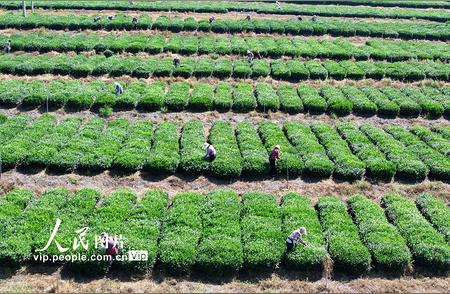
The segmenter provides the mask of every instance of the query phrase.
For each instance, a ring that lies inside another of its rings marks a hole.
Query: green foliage
[[[198,245],[202,232],[202,207],[205,200],[203,196],[197,193],[186,193],[177,194],[172,203],[172,205],[165,216],[162,232],[162,238],[159,244],[160,256],[160,260],[165,269],[174,274],[188,273],[195,264],[198,250]]]
[[[303,240],[307,242],[307,246],[300,244],[296,245],[293,252],[286,254],[285,261],[287,267],[299,270],[306,270],[322,269],[327,253],[324,244],[322,229],[320,224],[316,210],[312,207],[310,202],[305,196],[301,196],[295,193],[289,193],[283,196],[281,210],[282,208],[283,222],[282,226],[284,236],[289,236],[292,232],[300,227],[305,227],[307,230],[307,236],[302,236]]]
[[[228,190],[217,190],[208,194],[202,208],[202,237],[198,249],[196,260],[197,267],[201,270],[207,273],[222,274],[230,274],[242,268],[243,264],[243,250],[241,242],[240,211],[240,201],[235,191]]]
[[[389,219],[398,229],[400,233],[405,239],[414,257],[415,262],[426,266],[434,270],[448,270],[450,261],[450,248],[445,240],[443,235],[439,234],[433,227],[420,213],[415,204],[414,201],[394,193],[385,195],[382,199],[383,203],[386,208],[386,212]]]
[[[237,83],[234,89],[233,96],[233,108],[235,111],[242,112],[246,112],[254,109],[257,105],[257,101],[253,92],[253,88],[251,84],[245,83]]]
[[[188,104],[189,100],[189,95],[190,85],[186,82],[176,82],[172,84],[171,84],[169,88],[168,92],[165,98],[164,102],[168,109],[172,111],[180,111],[186,108]]]
[[[158,174],[159,173],[174,173],[177,169],[180,161],[178,136],[178,125],[174,122],[162,122],[157,125],[153,138],[152,148],[151,146],[150,156],[145,164],[144,169],[152,173]]]
[[[383,209],[374,202],[361,195],[354,195],[348,201],[350,210],[358,227],[361,238],[371,253],[375,264],[381,268],[392,270],[404,270],[410,264],[412,259],[411,254],[407,246],[405,241],[398,231],[397,228],[388,222],[384,213]]]
[[[320,220],[323,228],[329,254],[334,262],[334,268],[353,273],[360,273],[368,270],[371,262],[371,257],[369,251],[363,244],[359,237],[356,225],[352,222],[352,218],[348,215],[346,207],[343,202],[334,197],[329,196],[319,198],[317,206],[318,207]]]
[[[236,137],[239,147],[242,158],[242,173],[245,175],[254,176],[267,174],[269,169],[269,165],[267,152],[257,132],[251,123],[247,122],[242,122],[237,124],[236,129]]]
[[[205,172],[209,170],[209,163],[204,157],[206,152],[202,145],[205,143],[205,136],[203,128],[203,125],[200,121],[192,120],[188,121],[184,124],[180,144],[180,153],[181,157],[180,166],[182,170],[190,174],[200,174]]]
[[[244,263],[247,268],[258,270],[273,269],[278,265],[282,258],[284,251],[284,241],[281,229],[281,212],[275,198],[271,194],[259,192],[247,192],[242,195],[242,203],[241,220]]]
[[[444,201],[435,197],[427,193],[425,193],[418,196],[416,200],[417,206],[421,212],[439,232],[445,236],[447,243],[450,239],[450,213],[449,209]]]

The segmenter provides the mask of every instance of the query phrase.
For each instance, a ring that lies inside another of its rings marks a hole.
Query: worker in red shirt
[[[277,162],[280,158],[281,153],[281,149],[280,145],[276,145],[272,150],[270,153],[269,158],[269,160],[271,168],[271,173],[274,174],[276,173],[276,164]]]
[[[105,252],[106,255],[110,255],[113,259],[119,254],[119,248],[118,244],[117,239],[116,237],[108,236],[109,235],[105,232],[104,231],[101,235],[102,242],[101,247]]]

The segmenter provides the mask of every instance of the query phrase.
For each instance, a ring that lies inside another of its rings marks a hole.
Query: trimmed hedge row
[[[372,61],[352,61],[348,60],[337,62],[344,69],[338,74],[324,67],[324,62],[313,60],[308,61],[256,60],[249,62],[244,60],[214,59],[207,57],[190,57],[182,58],[179,66],[173,65],[173,58],[168,57],[164,58],[130,56],[126,57],[118,56],[107,57],[99,55],[92,56],[78,55],[65,55],[51,56],[47,54],[41,55],[32,55],[26,53],[18,55],[9,54],[0,56],[0,72],[5,74],[26,75],[52,74],[59,75],[70,75],[74,77],[98,76],[107,74],[112,77],[116,77],[125,75],[139,78],[158,77],[206,77],[213,76],[219,78],[233,77],[238,78],[256,78],[269,76],[282,80],[296,81],[310,79],[319,79],[323,80],[330,78],[359,80],[364,78],[379,79],[388,78],[404,81],[416,81],[430,79],[449,81],[449,65],[438,61],[402,61],[398,62]],[[37,101],[32,100],[31,104],[42,104],[46,99],[43,93],[32,99],[42,99]],[[114,102],[114,95],[110,94],[104,100]],[[264,71],[259,67],[264,63]]]
[[[128,256],[130,250],[146,250],[149,258],[145,261],[132,261],[128,260],[119,262],[120,268],[128,273],[135,273],[143,275],[153,268],[158,255],[158,243],[160,236],[161,223],[165,214],[168,201],[168,194],[159,190],[150,190],[145,193],[140,201],[133,207],[125,224],[123,234],[126,238],[123,248],[119,254]]]
[[[286,136],[292,144],[305,163],[304,172],[308,175],[315,177],[319,177],[328,178],[333,173],[334,165],[332,161],[328,157],[325,150],[309,127],[303,123],[299,122],[286,122],[283,127],[284,132]]]
[[[438,151],[444,155],[450,156],[450,142],[440,135],[435,133],[429,129],[426,128],[418,125],[411,127],[410,131],[431,147],[437,151]]]
[[[431,129],[433,131],[436,133],[440,134],[443,137],[448,140],[450,140],[450,126],[443,125],[439,125],[437,126],[432,126]]]
[[[319,141],[325,148],[328,156],[335,164],[333,173],[336,178],[353,181],[361,178],[365,172],[365,164],[357,157],[353,155],[348,145],[339,135],[337,131],[327,124],[319,123],[315,123],[311,125],[311,129],[317,137]]]
[[[65,52],[71,51],[80,52],[95,50],[99,54],[109,56],[115,53],[127,52],[132,53],[144,52],[155,54],[170,52],[184,55],[205,54],[230,55],[232,54],[243,55],[249,50],[260,53],[264,57],[278,58],[282,56],[313,58],[326,58],[338,60],[354,59],[359,60],[371,59],[375,60],[402,61],[411,59],[436,60],[447,61],[450,57],[450,53],[444,44],[397,40],[369,40],[363,45],[357,46],[345,39],[336,39],[331,41],[309,38],[305,40],[296,38],[278,37],[271,38],[265,37],[249,37],[233,36],[229,37],[217,36],[182,36],[174,34],[167,37],[162,34],[156,34],[149,36],[142,34],[130,34],[124,33],[118,36],[80,33],[74,34],[66,33],[56,34],[48,32],[31,33],[21,33],[10,35],[0,35],[0,43],[4,44],[11,39],[11,51],[37,52],[44,53],[52,51]],[[330,72],[335,72],[336,79],[345,77],[346,72],[340,65],[333,61],[323,63]],[[264,60],[258,60],[258,71],[270,73]],[[205,67],[205,75],[209,76],[212,72]]]
[[[87,224],[89,230],[86,235],[86,240],[94,240],[99,237],[100,237],[102,232],[106,232],[111,237],[117,236],[119,239],[120,235],[126,237],[124,225],[130,214],[137,198],[137,194],[133,191],[129,189],[119,189],[112,192],[108,197],[104,198],[100,205],[91,216]],[[88,259],[84,260],[76,260],[75,262],[68,264],[69,268],[78,273],[85,273],[93,275],[102,275],[106,273],[111,265],[112,261],[109,260],[95,261]],[[100,247],[93,246],[91,242],[85,255],[103,255],[104,253]]]
[[[184,192],[186,193],[178,193],[173,200],[172,205],[165,215],[162,233],[162,238],[159,244],[160,256],[160,260],[165,269],[174,274],[181,274],[188,273],[195,264],[197,254],[199,250],[199,242],[202,232],[202,208],[205,202],[205,197],[198,193]]]
[[[200,174],[209,171],[210,163],[204,158],[206,151],[203,147],[203,145],[205,142],[205,136],[204,132],[203,125],[200,121],[192,120],[185,123],[183,127],[182,134],[180,142],[180,154],[181,158],[180,162],[180,166],[182,170],[190,174]]]
[[[433,149],[414,135],[407,130],[402,128],[398,126],[392,125],[393,126],[388,126],[384,129],[389,133],[396,139],[401,142],[426,165],[429,169],[429,176],[432,178],[447,181],[450,179],[450,159]]]
[[[158,124],[154,132],[152,146],[150,152],[150,157],[148,157],[144,169],[152,173],[173,173],[177,170],[180,160],[179,150],[178,129],[177,123],[168,121]]]
[[[120,95],[114,95],[114,86],[99,81],[83,84],[77,81],[53,81],[46,83],[38,81],[28,82],[17,80],[5,80],[0,82],[0,104],[10,107],[21,105],[27,108],[47,105],[51,108],[64,107],[71,111],[89,109],[96,112],[99,107],[112,107],[117,110],[129,110],[134,108],[146,111],[179,111],[183,110],[204,111],[215,109],[219,111],[228,111],[232,109],[238,112],[247,112],[256,109],[260,111],[275,111],[279,109],[288,113],[293,114],[305,111],[314,114],[328,111],[337,114],[346,115],[352,112],[357,115],[365,116],[378,115],[384,117],[395,117],[400,113],[405,116],[421,114],[428,118],[435,118],[442,115],[447,116],[450,104],[445,88],[417,87],[398,88],[381,88],[365,87],[359,88],[347,86],[341,87],[326,86],[319,89],[321,94],[314,87],[301,84],[297,87],[283,83],[277,88],[267,83],[257,83],[253,84],[241,82],[233,85],[228,83],[220,82],[216,85],[201,83],[189,84],[185,82],[176,82],[169,84],[162,82],[156,82],[148,84],[143,82],[133,82],[124,84],[124,93]],[[413,93],[421,100],[417,103],[405,93]],[[30,104],[31,100],[27,98],[32,92],[37,98],[36,103]],[[387,91],[389,95],[383,94],[380,90]],[[167,87],[168,93],[164,94]]]
[[[420,211],[435,228],[442,234],[443,234],[448,243],[450,240],[450,213],[449,209],[444,201],[435,197],[428,193],[420,194],[416,199],[416,204]]]
[[[350,210],[358,227],[361,238],[371,253],[376,266],[391,270],[404,270],[412,263],[412,257],[405,241],[398,231],[396,227],[389,223],[384,213],[383,209],[374,202],[361,195],[356,195],[349,198],[348,202]]]
[[[240,200],[236,192],[229,190],[217,190],[208,194],[202,208],[202,236],[198,247],[196,261],[197,267],[206,273],[212,273],[222,275],[232,273],[242,268],[244,263],[243,250],[241,239],[240,212],[241,208]]]
[[[274,196],[268,193],[258,192],[247,192],[242,195],[242,207],[241,216],[242,236],[244,263],[245,267],[254,270],[272,270],[276,268],[280,262],[285,251],[284,237],[281,231],[282,220],[281,219],[281,211]]]
[[[264,144],[268,154],[269,154],[276,145],[280,145],[281,149],[281,155],[280,160],[277,161],[276,167],[277,173],[281,175],[286,174],[287,177],[292,176],[296,176],[300,175],[303,171],[304,167],[304,163],[300,155],[292,145],[286,137],[282,130],[273,122],[269,121],[263,121],[258,124],[258,131],[261,138]]]
[[[419,182],[426,178],[429,172],[428,167],[415,155],[414,151],[407,147],[402,143],[398,141],[391,135],[380,129],[370,125],[366,124],[359,127],[381,151],[385,154],[387,159],[396,165],[396,177],[403,180]]]
[[[316,211],[307,197],[294,193],[289,193],[283,196],[281,208],[283,219],[282,230],[284,235],[288,236],[295,230],[302,226],[307,228],[307,236],[302,237],[307,243],[307,245],[298,244],[295,248],[293,252],[285,254],[285,263],[288,268],[299,270],[306,270],[322,269],[327,253],[324,243],[322,228]]]
[[[338,19],[320,19],[316,21],[300,21],[296,19],[282,20],[269,19],[261,20],[257,19],[249,21],[245,20],[217,19],[211,23],[207,20],[197,20],[191,17],[184,19],[177,16],[170,18],[166,16],[160,16],[154,21],[147,15],[139,17],[137,24],[133,24],[131,18],[122,14],[117,15],[111,22],[105,17],[101,17],[100,21],[94,21],[95,16],[81,15],[67,15],[61,16],[30,14],[25,18],[17,14],[2,14],[0,18],[0,28],[7,28],[30,29],[42,27],[59,30],[64,29],[74,30],[85,29],[98,30],[102,29],[115,30],[119,29],[130,30],[152,29],[161,30],[169,30],[173,32],[186,31],[210,31],[218,33],[236,33],[243,32],[293,34],[291,35],[319,35],[330,34],[334,36],[365,36],[391,38],[442,40],[446,42],[449,38],[448,27],[447,23],[426,23],[412,22],[404,23],[397,21],[386,22],[346,20]]]
[[[243,11],[267,14],[274,14],[313,15],[331,17],[347,17],[409,19],[422,19],[445,22],[450,18],[449,12],[442,10],[384,9],[366,7],[342,6],[347,4],[338,2],[338,6],[331,7],[327,5],[305,5],[309,3],[300,3],[303,5],[289,4],[285,3],[279,8],[271,3],[258,3],[257,7],[253,3],[233,2],[220,3],[214,2],[203,2],[199,4],[190,2],[173,2],[169,3],[163,2],[139,2],[135,3],[131,6],[126,1],[110,3],[98,1],[88,1],[73,3],[65,1],[54,3],[48,3],[44,2],[35,4],[35,7],[46,9],[79,9],[102,10],[112,9],[117,10],[158,11],[195,12],[208,12],[223,13],[235,11],[239,12]],[[19,4],[13,2],[0,4],[0,7],[8,9],[18,9]],[[367,2],[359,3],[365,5]]]
[[[392,162],[387,160],[385,156],[370,140],[366,135],[355,126],[349,123],[338,123],[336,128],[339,133],[347,142],[353,153],[365,164],[366,174],[370,177],[377,179],[383,179],[389,181],[394,176],[396,169],[395,164]]]
[[[3,144],[14,138],[19,134],[21,134],[22,130],[27,126],[31,119],[30,117],[26,115],[21,114],[16,116],[8,117],[5,122],[2,119],[2,123],[0,126],[0,144],[4,145]]]
[[[266,150],[258,134],[253,125],[249,122],[241,122],[236,125],[236,137],[239,147],[242,159],[242,173],[249,176],[260,175],[266,175],[269,171],[269,166],[268,155]]]
[[[347,208],[342,201],[334,197],[329,196],[327,197],[320,197],[317,204],[320,219],[324,233],[328,251],[334,262],[334,267],[347,272],[360,273],[369,270],[371,261],[371,255],[360,239],[358,234],[358,230],[351,217],[347,212]]]
[[[47,191],[31,203],[25,209],[11,226],[5,228],[4,234],[0,242],[0,260],[5,264],[16,266],[31,259],[32,252],[37,249],[42,249],[41,245],[43,238],[47,239],[50,235],[55,223],[59,210],[63,207],[69,196],[67,189],[54,189]]]
[[[226,179],[234,179],[240,176],[242,172],[242,159],[236,138],[230,123],[225,121],[216,121],[211,128],[209,136],[209,140],[214,146],[217,153],[217,157],[210,165],[210,173],[215,176]]]
[[[438,233],[426,219],[421,215],[414,202],[414,201],[396,194],[387,194],[382,199],[385,206],[387,215],[391,222],[396,225],[400,233],[405,238],[416,263],[436,269],[448,270],[450,263],[450,248],[442,235]]]

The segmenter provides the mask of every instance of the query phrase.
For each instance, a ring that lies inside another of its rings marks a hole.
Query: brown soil
[[[158,11],[154,12],[138,11],[105,10],[85,10],[75,9],[53,10],[35,9],[36,13],[48,15],[69,15],[73,14],[92,15],[111,15],[122,14],[130,16],[138,16],[143,14],[148,15],[154,19],[160,16],[167,16],[171,17],[178,16],[183,18],[192,17],[196,19],[209,19],[212,15],[217,19],[244,19],[249,13],[253,19],[288,19],[300,16],[305,20],[309,19],[313,16],[305,15],[288,15],[266,14],[259,14],[254,12],[250,13],[244,12],[214,13],[179,12],[168,12]],[[375,22],[398,22],[427,23],[434,22],[422,19],[404,19],[382,18],[335,17],[320,16],[317,18],[352,20],[359,20]],[[16,12],[21,14],[21,10]]]
[[[379,182],[371,182],[363,180],[352,183],[346,182],[337,182],[331,179],[327,179],[316,181],[300,177],[287,180],[286,176],[273,178],[243,179],[232,181],[209,178],[202,176],[192,176],[181,174],[162,176],[153,176],[140,171],[130,175],[115,175],[109,170],[98,174],[88,175],[77,173],[58,175],[49,174],[42,170],[24,170],[20,167],[20,172],[13,170],[7,171],[1,175],[0,186],[4,192],[14,187],[23,187],[31,189],[38,194],[46,189],[58,187],[66,187],[71,190],[75,190],[81,187],[92,187],[100,190],[106,194],[113,190],[120,188],[130,188],[140,192],[149,189],[161,189],[168,192],[172,196],[176,193],[184,191],[194,191],[206,193],[218,188],[226,188],[233,189],[240,193],[251,191],[263,191],[272,193],[279,197],[288,192],[297,192],[311,198],[314,203],[318,196],[335,195],[343,199],[355,194],[360,193],[378,201],[384,194],[394,191],[411,198],[415,198],[420,193],[429,192],[450,202],[450,184],[437,181],[426,181],[416,184],[399,183],[393,181],[389,183]]]
[[[415,278],[409,276],[391,279],[376,277],[367,277],[350,280],[334,281],[323,279],[312,281],[301,279],[288,278],[274,273],[268,277],[252,280],[233,279],[229,281],[217,283],[170,278],[165,278],[161,280],[149,278],[124,281],[112,278],[106,278],[84,281],[79,281],[72,279],[61,279],[58,272],[50,275],[24,272],[0,281],[0,292],[25,292],[29,293],[42,292],[69,293],[145,293],[179,293],[199,293],[203,292],[214,293],[259,293],[266,292],[289,293],[295,292],[306,293],[392,293],[446,293],[450,287],[450,278],[421,277]]]

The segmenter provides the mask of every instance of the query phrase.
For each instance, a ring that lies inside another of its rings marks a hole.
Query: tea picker
[[[4,47],[4,52],[6,53],[10,53],[11,51],[11,40],[8,40]]]
[[[122,86],[117,82],[114,83],[115,89],[115,94],[118,95],[123,94],[124,91]]]
[[[276,172],[276,164],[277,162],[280,158],[281,153],[281,149],[280,145],[276,145],[271,151],[270,156],[269,154],[269,159],[271,170],[271,174],[275,174]]]
[[[98,22],[101,18],[100,16],[96,16],[94,19],[94,22]]]
[[[305,246],[307,245],[307,241],[305,240],[303,240],[303,236],[306,236],[307,234],[306,228],[304,227],[300,227],[292,232],[287,238],[286,241],[286,246],[287,252],[292,252],[294,249],[296,244],[300,242],[302,244]]]
[[[133,24],[137,24],[138,20],[138,18],[134,16],[133,18],[132,16],[132,22]]]
[[[209,19],[209,23],[212,23],[215,19],[214,15],[213,17],[212,15]]]
[[[254,54],[249,50],[247,52],[247,60],[248,62],[252,62],[254,58]]]
[[[173,63],[177,68],[180,64],[180,60],[179,56],[176,55],[173,59]]]
[[[211,143],[207,142],[203,144],[203,148],[206,149],[206,153],[204,158],[211,161],[215,160],[217,153],[214,147]]]
[[[101,241],[102,239],[101,246],[102,250],[104,250],[105,254],[109,255],[112,257],[114,257],[118,255],[119,253],[119,248],[117,240],[115,237],[107,236],[109,235],[105,232],[104,232],[102,233],[101,234]]]
[[[245,20],[250,21],[251,19],[251,15],[249,14],[248,13],[245,19]]]
[[[282,9],[281,6],[280,2],[279,1],[275,1],[275,6],[276,4],[277,9]]]

